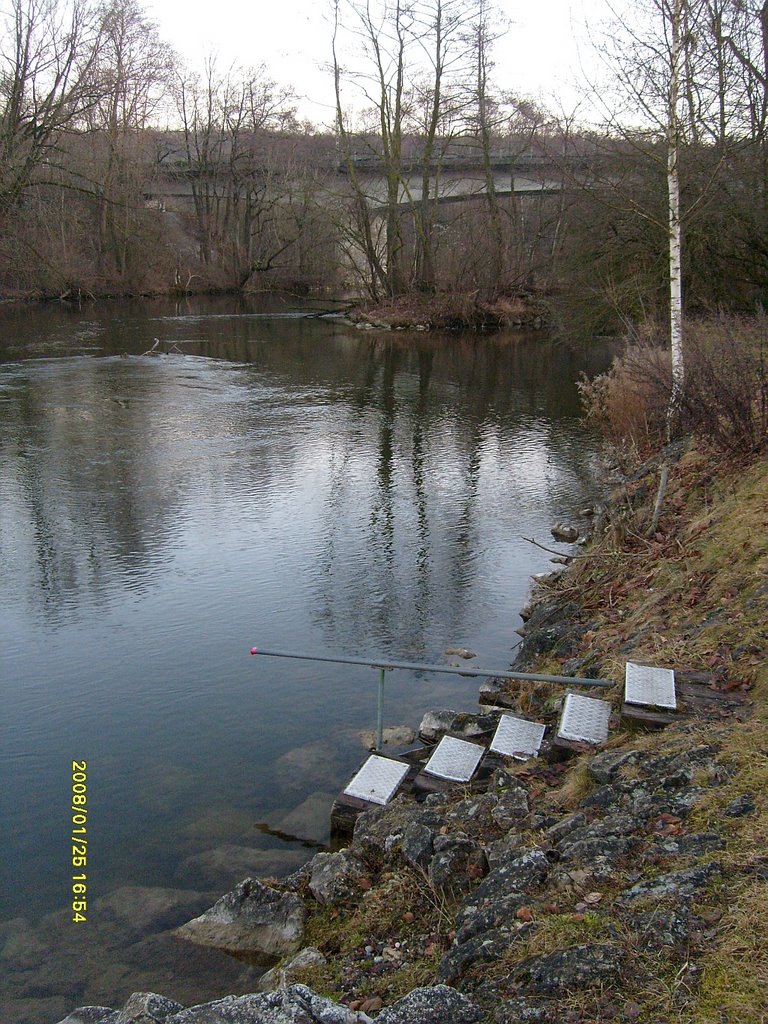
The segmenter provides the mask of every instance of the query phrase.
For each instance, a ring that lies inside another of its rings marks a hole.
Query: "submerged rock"
[[[303,900],[294,894],[279,892],[254,879],[247,878],[216,902],[208,911],[179,928],[174,933],[177,937],[199,945],[210,946],[229,951],[260,953],[278,956],[295,951],[300,946],[303,935],[306,912]]]
[[[416,738],[416,731],[409,726],[401,725],[397,726],[387,727],[382,730],[382,742],[385,745],[396,746],[407,746],[413,743]],[[364,730],[360,735],[361,740],[366,749],[373,750],[376,748],[377,734],[375,730]]]
[[[191,885],[221,891],[245,877],[279,877],[297,869],[306,859],[306,854],[299,850],[282,849],[274,850],[257,849],[253,847],[226,844],[188,858],[181,863],[179,876],[190,881]]]

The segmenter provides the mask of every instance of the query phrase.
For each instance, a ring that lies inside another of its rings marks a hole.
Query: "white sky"
[[[245,66],[265,63],[278,84],[291,85],[301,98],[299,113],[320,124],[333,122],[333,92],[331,75],[321,67],[330,60],[331,24],[326,14],[331,6],[323,0],[274,0],[270,3],[236,0],[146,0],[146,10],[157,22],[162,36],[192,67],[200,67],[206,54],[217,53],[223,68],[235,61]],[[511,24],[507,36],[496,45],[496,81],[501,88],[548,101],[557,95],[567,113],[572,111],[579,99],[573,84],[579,76],[579,59],[586,59],[585,33],[586,11],[592,21],[605,6],[598,0],[499,0],[498,7]]]

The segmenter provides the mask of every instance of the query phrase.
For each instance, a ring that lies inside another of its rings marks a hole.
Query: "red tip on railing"
[[[250,649],[250,653],[252,656],[258,654],[258,650],[255,646]]]

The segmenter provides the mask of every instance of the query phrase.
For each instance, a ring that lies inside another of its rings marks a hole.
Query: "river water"
[[[119,1005],[132,990],[155,990],[190,1004],[251,987],[259,971],[232,959],[183,946],[162,933],[198,913],[243,877],[289,872],[326,840],[330,801],[364,756],[359,732],[374,726],[377,676],[371,669],[249,657],[250,646],[447,664],[446,648],[467,646],[478,654],[471,666],[503,668],[510,662],[531,573],[548,569],[547,555],[521,538],[550,542],[549,528],[596,498],[597,445],[580,423],[576,378],[605,368],[608,350],[571,348],[538,335],[440,336],[355,330],[341,321],[297,318],[298,303],[274,298],[250,304],[231,299],[102,303],[80,310],[57,307],[6,309],[0,315],[0,662],[3,868],[0,956],[4,970],[3,1024],[49,1024],[80,1003]],[[416,725],[429,707],[474,707],[478,680],[424,673],[388,673],[384,724]],[[72,868],[72,761],[87,762],[86,867]],[[86,874],[86,922],[72,922],[72,876]]]

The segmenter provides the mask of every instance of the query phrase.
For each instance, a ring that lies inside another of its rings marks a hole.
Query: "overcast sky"
[[[200,66],[206,53],[217,53],[223,66],[236,61],[246,66],[265,63],[279,84],[290,84],[301,98],[300,113],[318,123],[333,122],[333,93],[331,76],[323,68],[330,58],[331,26],[327,16],[331,5],[323,0],[285,0],[271,3],[230,0],[147,0],[146,9],[156,19],[162,35],[189,64]],[[584,25],[588,14],[591,21],[602,6],[601,0],[503,0],[497,5],[511,24],[507,35],[496,47],[497,83],[504,89],[547,100],[556,94],[569,112],[578,101],[572,82],[578,77],[580,59],[584,59]]]

